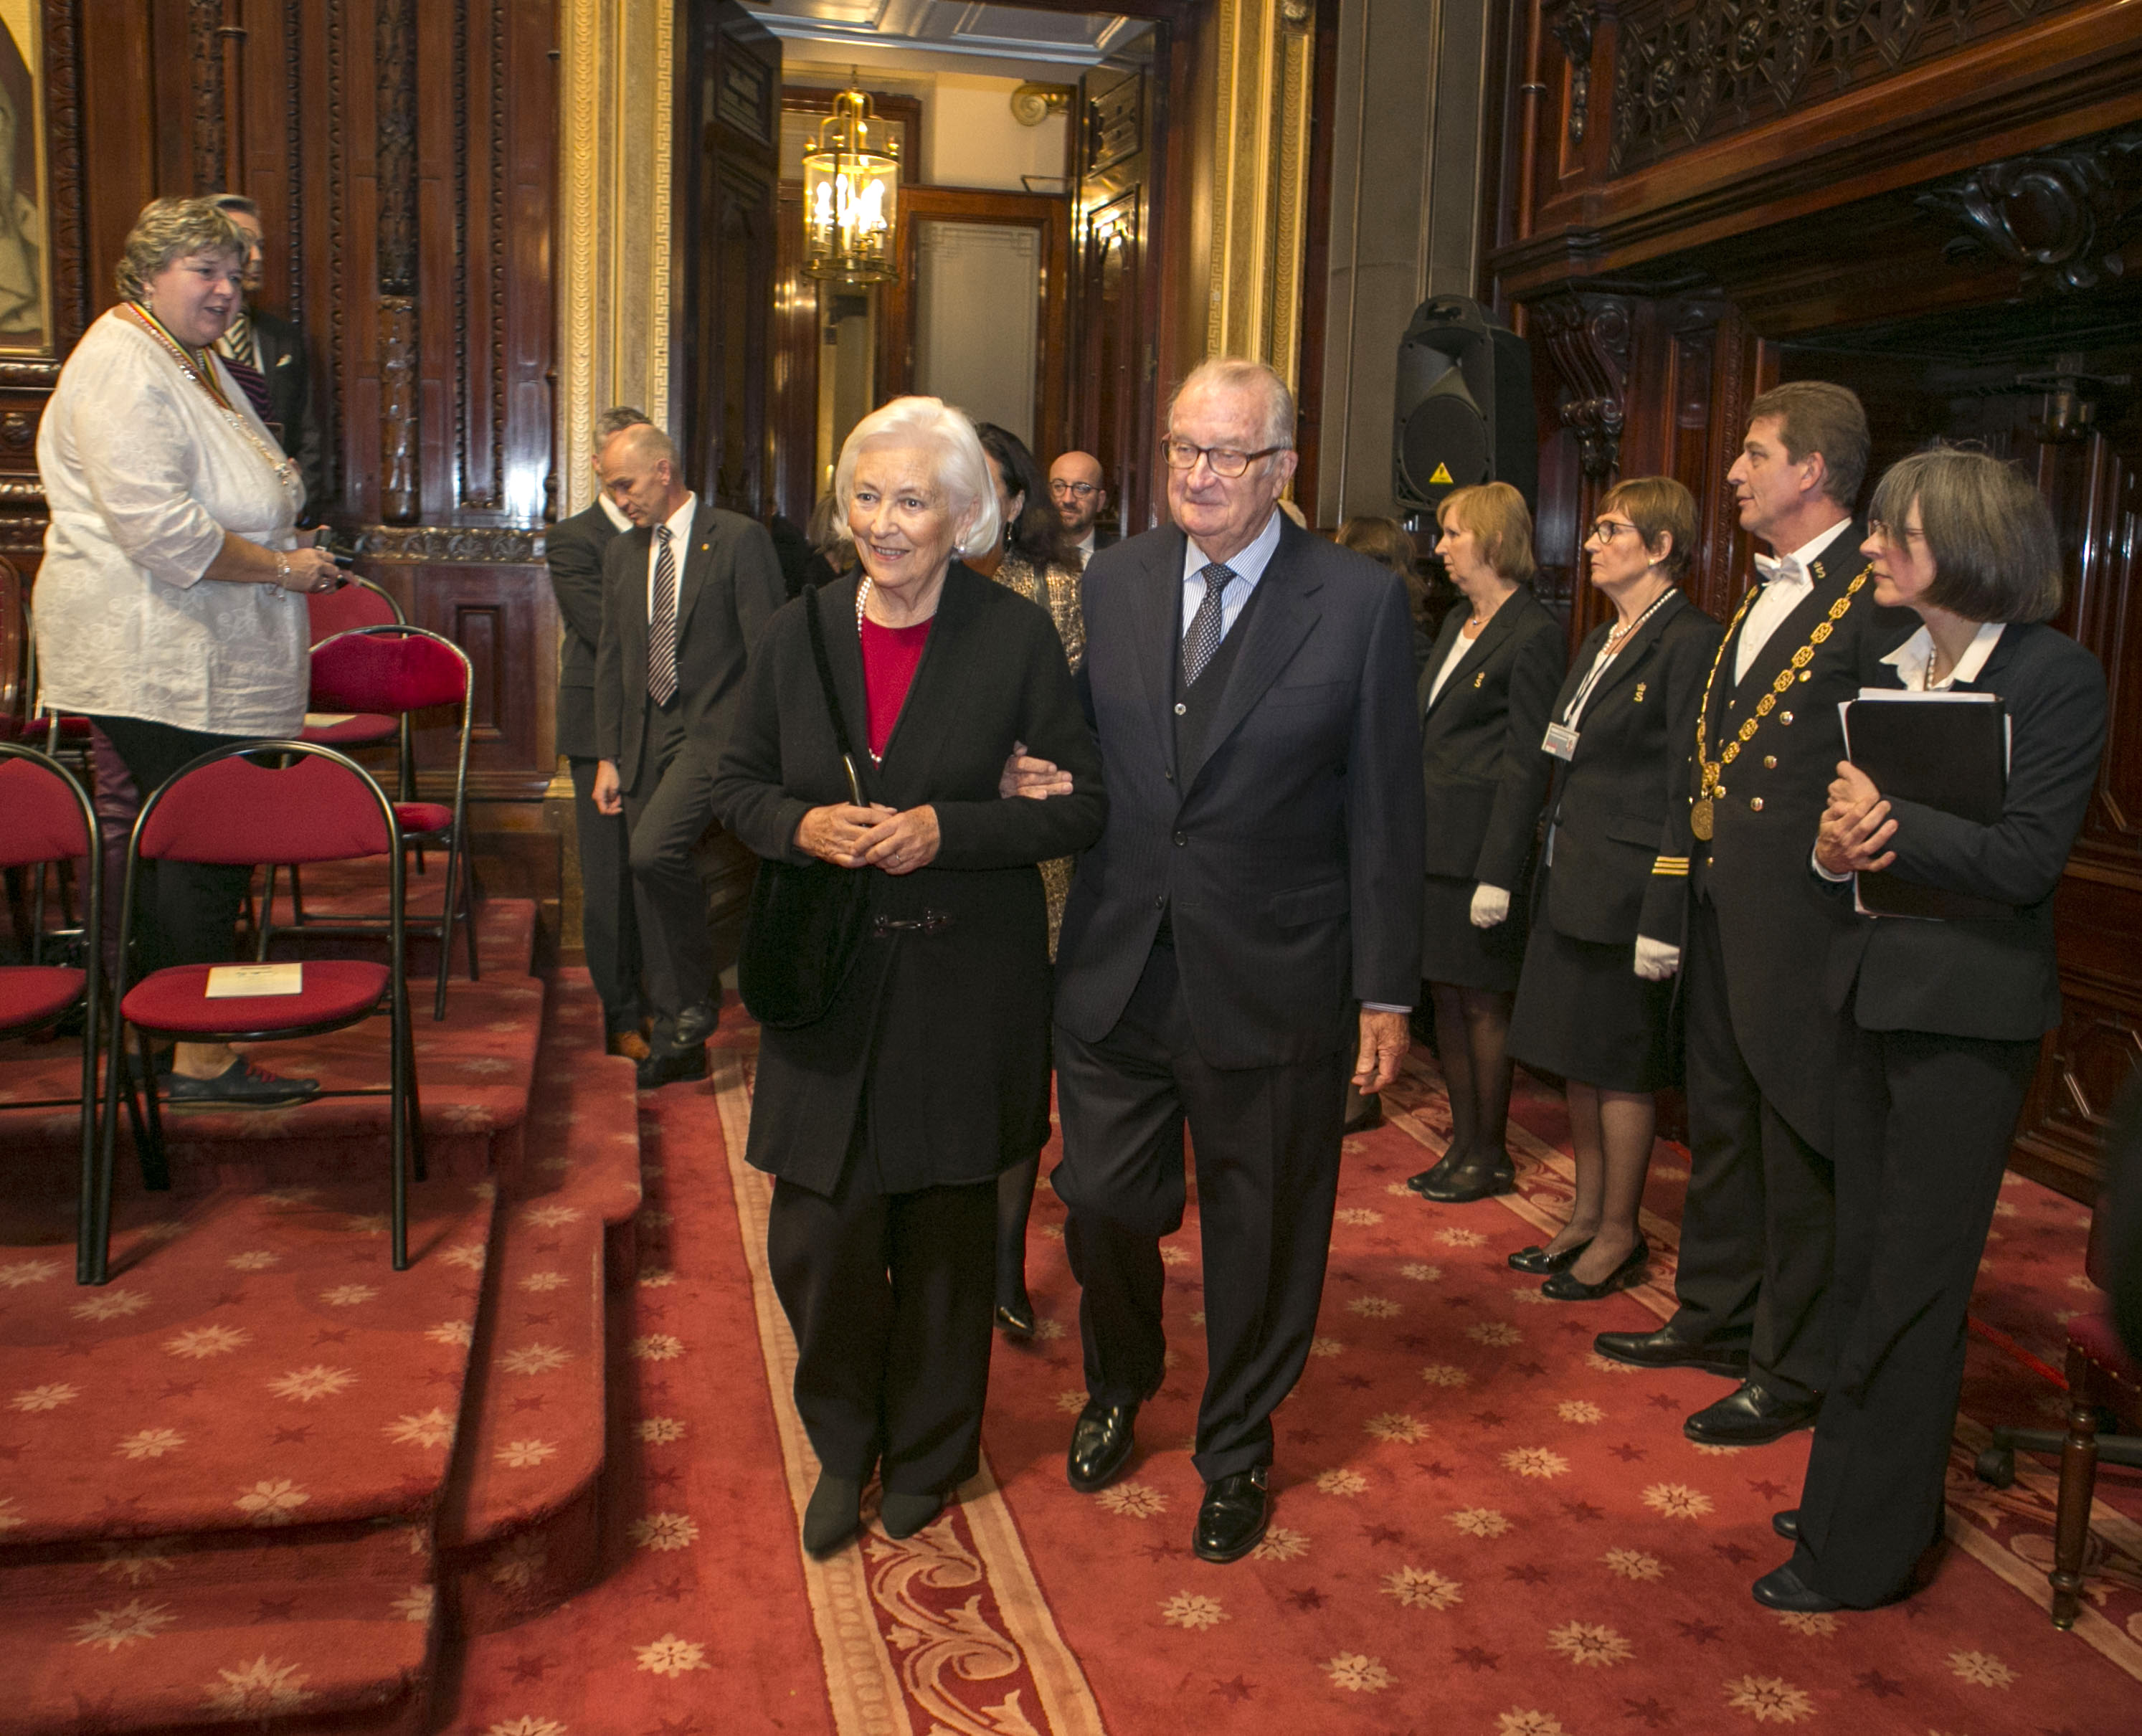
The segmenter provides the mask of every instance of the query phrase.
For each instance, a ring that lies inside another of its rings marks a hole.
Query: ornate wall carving
[[[1916,202],[1922,210],[1945,219],[1957,230],[1943,250],[1952,260],[1991,255],[2022,268],[2026,286],[2063,290],[2088,289],[2123,273],[2121,248],[2142,225],[2142,128],[2131,128],[2082,141],[2056,151],[1995,161],[1920,195]]]
[[[195,75],[192,88],[191,157],[194,192],[208,193],[227,187],[225,122],[225,47],[223,27],[224,0],[190,0],[189,9],[190,45]]]
[[[417,468],[418,365],[416,84],[415,0],[381,0],[377,14],[377,98],[378,273],[380,301],[378,358],[382,442],[381,511],[389,522],[412,523],[421,511]],[[454,103],[457,125],[462,106]]]
[[[1625,394],[1631,339],[1631,307],[1626,298],[1606,294],[1568,293],[1532,304],[1537,333],[1545,341],[1562,383],[1557,396],[1557,412],[1562,424],[1576,433],[1582,474],[1596,483],[1611,475],[1619,467],[1620,445],[1626,419]]]
[[[1570,66],[1570,81],[1567,135],[1572,149],[1581,146],[1586,136],[1589,120],[1591,72],[1594,36],[1599,19],[1599,8],[1593,0],[1557,0],[1547,27]]]

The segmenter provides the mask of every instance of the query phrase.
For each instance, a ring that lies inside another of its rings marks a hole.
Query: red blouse
[[[925,647],[934,619],[906,628],[885,627],[865,617],[861,624],[861,651],[867,700],[869,750],[874,759],[881,758],[893,732]]]

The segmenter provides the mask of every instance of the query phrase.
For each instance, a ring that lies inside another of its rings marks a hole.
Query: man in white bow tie
[[[1685,1431],[1700,1443],[1739,1446],[1767,1443],[1814,1422],[1834,1361],[1826,1307],[1834,1223],[1833,1079],[1843,1016],[1825,998],[1822,969],[1834,925],[1849,920],[1849,905],[1818,886],[1809,856],[1842,746],[1838,707],[1914,628],[1915,616],[1876,606],[1853,514],[1871,445],[1863,409],[1853,392],[1834,384],[1801,381],[1757,397],[1741,452],[1729,473],[1742,527],[1770,551],[1755,555],[1757,584],[1743,599],[1713,663],[1689,767],[1688,802],[1676,806],[1654,872],[1688,878],[1687,952],[1640,937],[1637,970],[1656,979],[1682,969],[1691,1161],[1672,1319],[1655,1332],[1601,1334],[1600,1354],[1644,1367],[1695,1366],[1742,1382],[1733,1393],[1689,1418]]]

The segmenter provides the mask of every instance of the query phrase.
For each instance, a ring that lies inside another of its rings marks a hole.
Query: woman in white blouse
[[[211,349],[242,303],[246,239],[206,200],[161,199],[143,209],[116,272],[121,302],[95,322],[70,356],[41,424],[37,451],[52,520],[35,592],[37,651],[45,703],[91,718],[113,743],[145,798],[190,759],[234,739],[293,737],[301,727],[308,688],[308,614],[301,593],[329,589],[338,581],[332,559],[296,538],[303,483]],[[228,960],[247,870],[168,862],[158,865],[143,903],[140,934],[146,968]],[[279,1078],[251,1066],[222,1044],[180,1044],[176,1047],[167,1094],[173,1102],[286,1103],[311,1093],[314,1082]]]

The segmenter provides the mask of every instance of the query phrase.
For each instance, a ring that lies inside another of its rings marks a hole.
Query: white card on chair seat
[[[215,999],[299,994],[303,992],[303,964],[299,962],[258,964],[237,964],[210,967],[207,979],[205,998]]]

